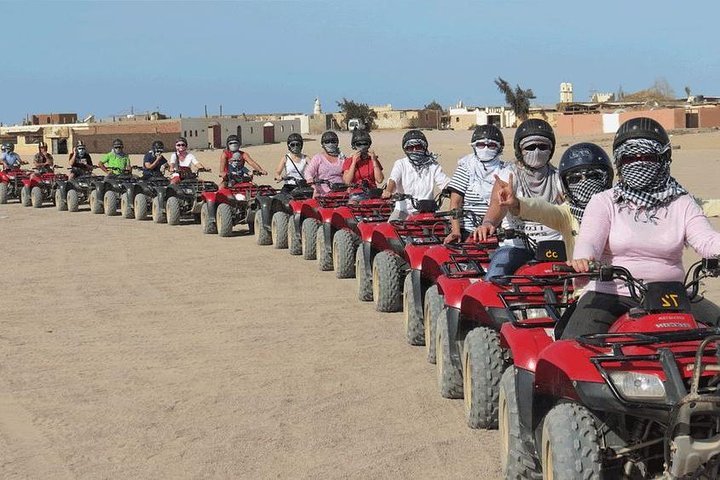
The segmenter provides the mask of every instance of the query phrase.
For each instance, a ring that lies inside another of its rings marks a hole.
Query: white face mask
[[[522,154],[524,163],[531,168],[535,169],[539,169],[547,165],[549,161],[551,152],[548,150],[544,150],[535,149],[537,150],[529,151],[523,150]]]
[[[486,147],[473,147],[476,157],[482,162],[488,162],[493,160],[497,157],[498,153],[498,149],[493,149]]]
[[[232,142],[228,144],[228,147],[229,151],[234,152],[240,151],[239,150],[240,147],[239,144],[235,142]]]

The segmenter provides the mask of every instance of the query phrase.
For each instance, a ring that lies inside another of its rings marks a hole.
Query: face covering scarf
[[[596,194],[605,190],[607,182],[607,172],[601,171],[601,178],[586,178],[574,184],[570,184],[567,186],[569,193],[569,205],[571,212],[579,224],[582,220],[585,208],[592,197]]]
[[[434,163],[437,163],[438,155],[432,153],[427,150],[429,144],[419,139],[413,139],[405,143],[403,149],[411,164],[412,164],[416,171],[420,172],[427,168]],[[412,147],[418,147],[418,146],[422,147],[422,150],[413,150]]]
[[[336,143],[323,143],[322,147],[328,155],[334,156],[338,156],[340,153],[339,145]]]
[[[514,165],[515,175],[519,190],[525,198],[541,198],[551,203],[557,203],[560,196],[558,177],[557,171],[549,162],[552,144],[545,136],[530,136],[523,139],[520,143],[523,159]],[[524,150],[525,146],[540,144],[547,146],[545,150],[536,149],[532,150]]]
[[[502,149],[491,149],[486,147],[482,148],[475,147],[474,144],[470,144],[473,146],[474,158],[461,159],[461,164],[467,169],[469,180],[468,189],[473,191],[482,192],[482,186],[483,180],[489,171],[494,171],[501,166],[502,162],[500,156]],[[477,139],[477,142],[490,142],[489,138]]]
[[[670,145],[663,145],[657,141],[646,139],[631,139],[618,146],[613,153],[620,177],[620,182],[613,188],[613,195],[615,202],[619,204],[621,210],[626,208],[635,210],[635,221],[657,224],[657,214],[660,208],[668,205],[671,201],[680,196],[688,193],[670,174],[670,160],[665,158],[655,161],[638,161],[621,163],[622,158],[635,155],[654,154],[662,155],[670,149]]]

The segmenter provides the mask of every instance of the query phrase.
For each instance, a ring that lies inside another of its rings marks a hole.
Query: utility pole
[[[208,116],[207,105],[204,106],[205,117],[207,118]]]
[[[221,103],[219,107],[219,112],[221,118],[223,115],[223,107]]]

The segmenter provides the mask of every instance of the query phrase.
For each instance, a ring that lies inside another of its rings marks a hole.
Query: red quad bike
[[[165,221],[170,225],[180,225],[183,218],[192,218],[196,223],[200,223],[201,211],[205,201],[204,193],[218,191],[218,185],[214,182],[203,180],[198,177],[199,172],[209,172],[211,169],[198,169],[198,175],[187,170],[181,170],[181,179],[179,183],[156,187],[157,194],[152,201],[152,213],[153,219],[157,224]]]
[[[430,310],[423,307],[426,298],[441,299],[437,293],[437,279],[442,275],[449,275],[457,281],[467,285],[474,279],[482,277],[489,262],[489,256],[492,251],[497,248],[497,239],[494,237],[483,243],[469,241],[437,245],[431,247],[425,251],[423,257],[412,256],[409,273],[405,277],[403,292],[403,307],[405,332],[408,343],[412,345],[425,345],[425,324],[431,324],[424,319],[424,310]],[[436,215],[461,219],[468,216],[476,226],[480,221],[472,211],[461,209],[454,209]],[[428,298],[425,293],[433,289],[433,294]],[[432,310],[439,311],[437,306]]]
[[[708,327],[690,313],[691,299],[697,295],[701,278],[720,275],[717,259],[700,261],[688,270],[689,283],[674,282],[644,283],[637,280],[624,268],[602,266],[589,275],[571,273],[570,277],[592,276],[602,281],[617,279],[625,282],[639,305],[618,319],[606,334],[585,335],[573,340],[553,340],[562,334],[562,319],[554,331],[546,325],[526,325],[522,322],[505,323],[502,328],[502,342],[511,352],[515,364],[502,375],[500,394],[501,461],[506,478],[540,478],[567,479],[631,478],[720,479],[720,329]]]
[[[261,172],[253,171],[252,175],[248,175],[234,179],[230,179],[229,185],[216,191],[208,191],[201,193],[205,201],[201,209],[200,219],[203,233],[207,234],[218,233],[222,238],[231,236],[235,225],[244,224],[248,226],[248,230],[251,235],[258,231],[256,223],[261,219],[256,218],[255,199],[258,195],[274,196],[277,192],[271,185],[258,185],[253,182],[253,176],[261,176]]]
[[[378,188],[371,188],[365,183],[358,186],[363,190],[351,194],[346,205],[333,208],[318,208],[322,224],[317,230],[316,245],[316,256],[320,271],[336,270],[336,278],[349,278],[354,277],[356,249],[359,243],[359,231],[357,227],[359,222],[376,223],[387,221],[393,209],[394,201],[389,199],[381,199],[382,189]]]
[[[332,184],[323,180],[318,180],[313,184],[325,184],[330,186],[331,191],[324,195],[303,200],[297,199],[290,200],[289,204],[292,209],[293,213],[288,226],[288,246],[290,255],[302,255],[305,260],[316,260],[316,246],[317,232],[321,224],[321,217],[318,209],[322,208],[331,209],[346,205],[350,199],[349,185],[343,184]]]
[[[277,249],[288,249],[288,227],[293,211],[290,205],[291,200],[305,200],[313,197],[314,190],[306,180],[288,176],[281,179],[286,182],[293,180],[296,186],[289,192],[281,190],[272,195],[258,194],[255,198],[254,206],[256,211],[254,222],[258,245],[272,245]]]
[[[23,186],[21,193],[21,201],[22,205],[28,207],[32,205],[35,208],[41,208],[45,202],[51,202],[54,206],[56,202],[56,197],[55,192],[58,186],[58,182],[64,182],[68,180],[67,175],[54,173],[54,170],[62,167],[54,166],[53,171],[44,173],[39,170],[35,170],[35,174],[22,180]],[[66,205],[63,210],[67,209]]]
[[[394,199],[401,200],[406,199],[411,201],[417,212],[404,220],[395,220],[377,225],[369,231],[362,231],[362,243],[357,250],[355,266],[358,289],[358,299],[362,301],[374,300],[376,310],[382,312],[396,312],[402,309],[403,297],[402,293],[405,277],[412,265],[420,262],[426,250],[432,246],[441,244],[444,238],[450,231],[449,220],[437,212],[441,200],[446,195],[442,192],[436,199],[426,200],[418,200],[406,195],[396,195]]]
[[[0,171],[0,204],[7,204],[9,199],[21,199],[21,192],[24,185],[23,181],[29,179],[33,172],[28,170],[18,168]]]
[[[477,279],[461,282],[445,277],[438,277],[436,292],[430,291],[425,295],[428,310],[425,314],[426,347],[429,361],[435,360],[438,386],[442,396],[446,398],[463,398],[467,424],[472,428],[496,428],[500,377],[510,362],[508,354],[501,348],[499,332],[504,323],[512,321],[520,314],[534,318],[547,316],[545,308],[546,295],[560,295],[566,298],[572,290],[553,269],[553,265],[563,265],[566,258],[563,241],[544,241],[536,243],[521,231],[499,229],[497,236],[498,240],[518,238],[523,240],[527,248],[535,253],[535,259],[519,268],[514,274],[487,281]],[[525,306],[521,313],[516,311],[518,305]],[[435,341],[427,342],[428,336]]]

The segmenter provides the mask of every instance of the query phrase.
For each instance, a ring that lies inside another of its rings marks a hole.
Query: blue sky
[[[225,114],[294,111],[310,113],[315,95],[320,97],[325,111],[336,111],[335,101],[345,97],[371,104],[391,103],[400,109],[421,106],[434,99],[447,106],[461,100],[467,104],[504,104],[492,80],[498,76],[535,91],[538,104],[555,104],[559,98],[559,83],[573,82],[576,100],[588,99],[591,90],[630,92],[651,86],[661,76],[682,96],[686,84],[694,92],[720,96],[720,2],[708,0],[690,2],[609,0],[596,2],[519,0],[429,1],[364,0],[310,1],[197,1],[189,2],[160,1],[2,2],[4,66],[0,79],[0,121],[6,124],[20,122],[26,114],[65,111],[102,116],[159,109],[171,115],[200,116],[206,103],[210,114],[217,113],[221,103]]]

